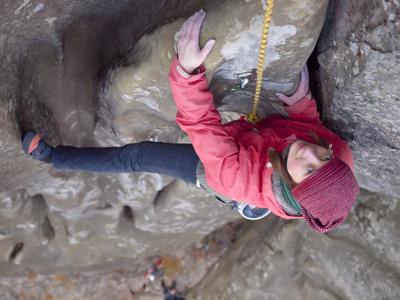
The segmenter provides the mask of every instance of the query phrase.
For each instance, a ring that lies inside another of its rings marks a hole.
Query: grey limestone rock
[[[233,92],[225,87],[240,84],[240,74],[248,74],[256,67],[265,1],[258,0],[122,1],[52,1],[42,0],[10,1],[4,0],[0,12],[0,218],[0,276],[27,276],[27,272],[53,273],[111,269],[133,261],[137,263],[136,275],[145,268],[148,257],[174,252],[240,217],[197,187],[157,174],[91,174],[84,172],[57,171],[51,166],[29,160],[21,149],[21,135],[28,129],[34,129],[53,146],[61,144],[79,146],[116,146],[144,140],[185,143],[189,141],[173,120],[176,111],[167,79],[170,64],[175,55],[177,34],[184,19],[203,6],[208,13],[201,33],[201,44],[214,37],[217,42],[206,63],[208,80],[219,110],[229,116],[248,113],[252,105],[254,82],[250,82],[247,89]],[[328,234],[320,235],[309,230],[304,222],[279,220],[272,216],[254,223],[209,271],[208,276],[189,292],[195,299],[313,299],[394,299],[399,293],[398,219],[400,128],[399,35],[399,1],[302,0],[298,1],[276,1],[271,26],[259,110],[263,116],[283,112],[274,92],[293,93],[296,89],[301,68],[309,58],[313,93],[323,105],[323,119],[326,125],[347,141],[353,150],[356,176],[363,190],[346,223]],[[187,284],[192,288],[200,279]]]

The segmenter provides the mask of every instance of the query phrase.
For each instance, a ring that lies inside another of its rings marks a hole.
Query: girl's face
[[[331,160],[333,156],[329,150],[321,146],[309,143],[301,140],[297,140],[292,144],[288,154],[287,165],[287,169],[293,180],[298,184],[312,174]]]

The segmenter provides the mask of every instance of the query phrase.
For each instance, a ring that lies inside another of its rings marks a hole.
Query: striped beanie
[[[330,161],[310,176],[304,180],[293,189],[292,193],[301,206],[302,214],[307,224],[315,231],[320,233],[324,233],[334,228],[339,225],[344,221],[355,202],[356,198],[359,193],[359,187],[353,173],[348,165],[341,160],[335,157]]]

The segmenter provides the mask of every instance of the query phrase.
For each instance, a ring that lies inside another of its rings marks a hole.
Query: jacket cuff
[[[298,114],[302,112],[306,109],[307,109],[309,105],[309,101],[314,99],[312,97],[309,99],[307,98],[308,94],[300,100],[294,104],[290,106],[284,104],[284,107],[287,112],[291,114]]]
[[[199,77],[205,73],[206,69],[203,65],[200,66],[194,70],[193,74],[188,74],[183,68],[180,64],[177,55],[172,63],[170,70],[174,73],[176,72],[180,75],[178,76],[187,79],[189,79],[193,77]]]

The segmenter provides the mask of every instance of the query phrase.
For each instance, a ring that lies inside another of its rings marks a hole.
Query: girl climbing
[[[267,208],[275,214],[285,219],[304,218],[307,224],[314,230],[322,233],[336,227],[344,221],[353,205],[359,192],[359,188],[353,173],[353,160],[350,148],[343,140],[325,127],[320,121],[315,102],[308,88],[308,72],[305,66],[301,73],[301,81],[295,94],[290,97],[280,94],[276,94],[284,103],[284,107],[290,116],[289,120],[277,115],[271,116],[254,125],[243,120],[222,124],[220,115],[213,104],[213,96],[208,88],[202,64],[214,45],[214,40],[208,41],[202,50],[199,46],[200,28],[206,14],[201,10],[193,15],[183,24],[178,41],[178,55],[171,65],[169,79],[178,111],[175,119],[182,129],[188,134],[192,144],[173,144],[154,142],[144,142],[109,148],[76,148],[68,146],[49,147],[34,131],[28,131],[23,140],[23,149],[34,159],[53,163],[56,169],[111,173],[134,172],[150,172],[171,176],[205,188],[224,200],[231,199],[260,208]]]

